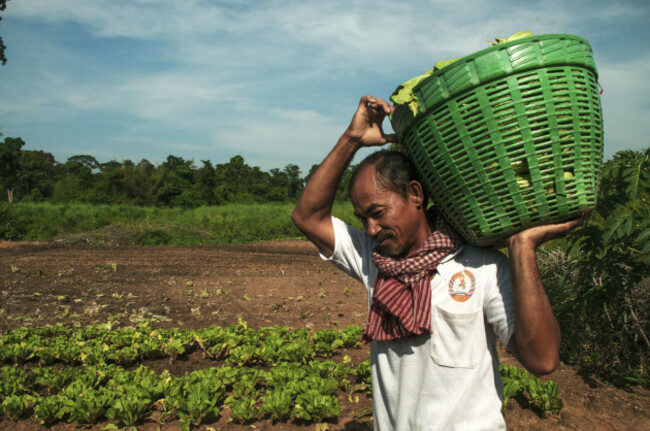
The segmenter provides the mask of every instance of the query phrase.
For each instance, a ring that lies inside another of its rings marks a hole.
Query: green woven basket
[[[597,73],[590,45],[582,38],[562,33],[522,38],[494,46],[465,57],[438,71],[415,86],[414,92],[420,104],[417,116],[405,105],[397,105],[391,121],[399,142],[411,159],[426,191],[442,214],[467,241],[477,246],[488,246],[527,227],[570,219],[594,207],[597,199],[603,155],[603,127]]]

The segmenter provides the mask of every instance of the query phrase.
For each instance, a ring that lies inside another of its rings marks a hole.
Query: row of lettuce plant
[[[155,329],[145,322],[134,328],[108,329],[106,325],[96,325],[81,329],[58,326],[51,326],[43,328],[22,328],[2,334],[0,341],[0,362],[18,364],[35,361],[40,365],[59,363],[70,365],[92,365],[110,363],[129,366],[142,360],[166,358],[173,360],[199,348],[206,356],[217,360],[222,360],[228,365],[273,365],[279,362],[303,362],[316,357],[331,357],[336,349],[357,347],[363,330],[361,326],[355,325],[339,330],[323,330],[311,332],[305,329],[292,329],[278,326],[256,329],[249,328],[245,322],[227,327],[211,326],[196,330],[175,328],[171,329]]]
[[[104,421],[116,421],[115,426],[134,427],[146,420],[152,420],[161,424],[178,419],[183,430],[205,423],[215,422],[226,408],[232,420],[239,423],[245,423],[266,417],[281,421],[321,422],[338,417],[340,413],[337,391],[342,390],[351,393],[362,391],[369,386],[369,364],[365,362],[355,368],[329,360],[311,360],[305,363],[285,362],[265,370],[252,367],[224,366],[201,369],[181,377],[172,377],[167,370],[159,374],[142,365],[134,370],[127,370],[118,365],[110,364],[73,368],[36,367],[30,369],[8,366],[0,368],[0,415],[15,420],[32,415],[47,426],[62,421],[84,425],[90,425]]]
[[[0,369],[0,418],[19,419],[33,417],[45,425],[64,422],[86,425],[109,421],[108,427],[133,427],[148,420],[162,424],[177,418],[184,430],[218,420],[225,410],[232,421],[246,423],[268,418],[278,421],[319,422],[332,420],[340,415],[339,394],[353,402],[360,395],[371,396],[370,362],[366,360],[354,366],[341,349],[359,349],[363,327],[355,325],[338,330],[311,331],[277,326],[258,329],[249,328],[242,320],[238,325],[226,327],[212,326],[196,330],[152,328],[146,321],[134,328],[111,328],[106,325],[77,328],[53,326],[42,328],[22,328],[0,334],[0,362],[7,364]],[[556,386],[540,384],[536,378],[515,367],[501,366],[501,373],[504,378],[504,407],[510,398],[522,396],[531,400],[531,405],[541,411],[553,411],[561,408]],[[158,374],[141,363],[148,359],[167,359],[171,362],[196,350],[214,361],[215,366],[195,371],[182,377],[174,377],[167,371]]]

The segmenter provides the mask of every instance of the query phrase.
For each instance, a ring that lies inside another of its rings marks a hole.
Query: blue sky
[[[647,148],[650,131],[650,1],[489,0],[374,1],[118,0],[9,0],[0,25],[0,33],[7,48],[8,63],[0,69],[0,132],[6,137],[23,137],[26,149],[50,151],[60,163],[72,155],[89,154],[101,161],[122,160],[161,162],[170,154],[196,161],[226,162],[235,155],[242,155],[247,164],[267,170],[296,163],[304,173],[327,154],[349,122],[361,94],[387,98],[400,83],[431,68],[438,61],[463,56],[487,47],[487,41],[528,29],[536,34],[571,33],[587,39],[593,48],[602,88],[606,159],[619,150]]]

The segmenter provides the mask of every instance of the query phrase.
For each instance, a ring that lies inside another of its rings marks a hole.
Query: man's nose
[[[376,220],[368,219],[367,221],[366,230],[368,234],[372,237],[376,236],[381,230],[381,226],[379,224]]]

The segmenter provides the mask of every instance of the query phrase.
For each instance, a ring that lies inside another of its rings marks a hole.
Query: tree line
[[[25,143],[21,138],[6,137],[0,144],[0,191],[5,190],[0,196],[0,201],[11,202],[47,202],[56,203],[71,202],[97,204],[122,204],[192,208],[208,205],[235,203],[291,202],[298,198],[306,182],[318,165],[314,165],[305,178],[297,165],[289,163],[283,169],[275,168],[265,172],[258,167],[248,165],[240,155],[233,156],[227,163],[214,164],[208,160],[201,160],[200,164],[171,154],[161,164],[154,164],[145,159],[135,162],[128,160],[100,163],[92,155],[75,155],[62,162],[58,162],[51,153],[38,150],[23,150]],[[354,167],[350,167],[336,197],[340,200],[347,199],[347,182]]]

